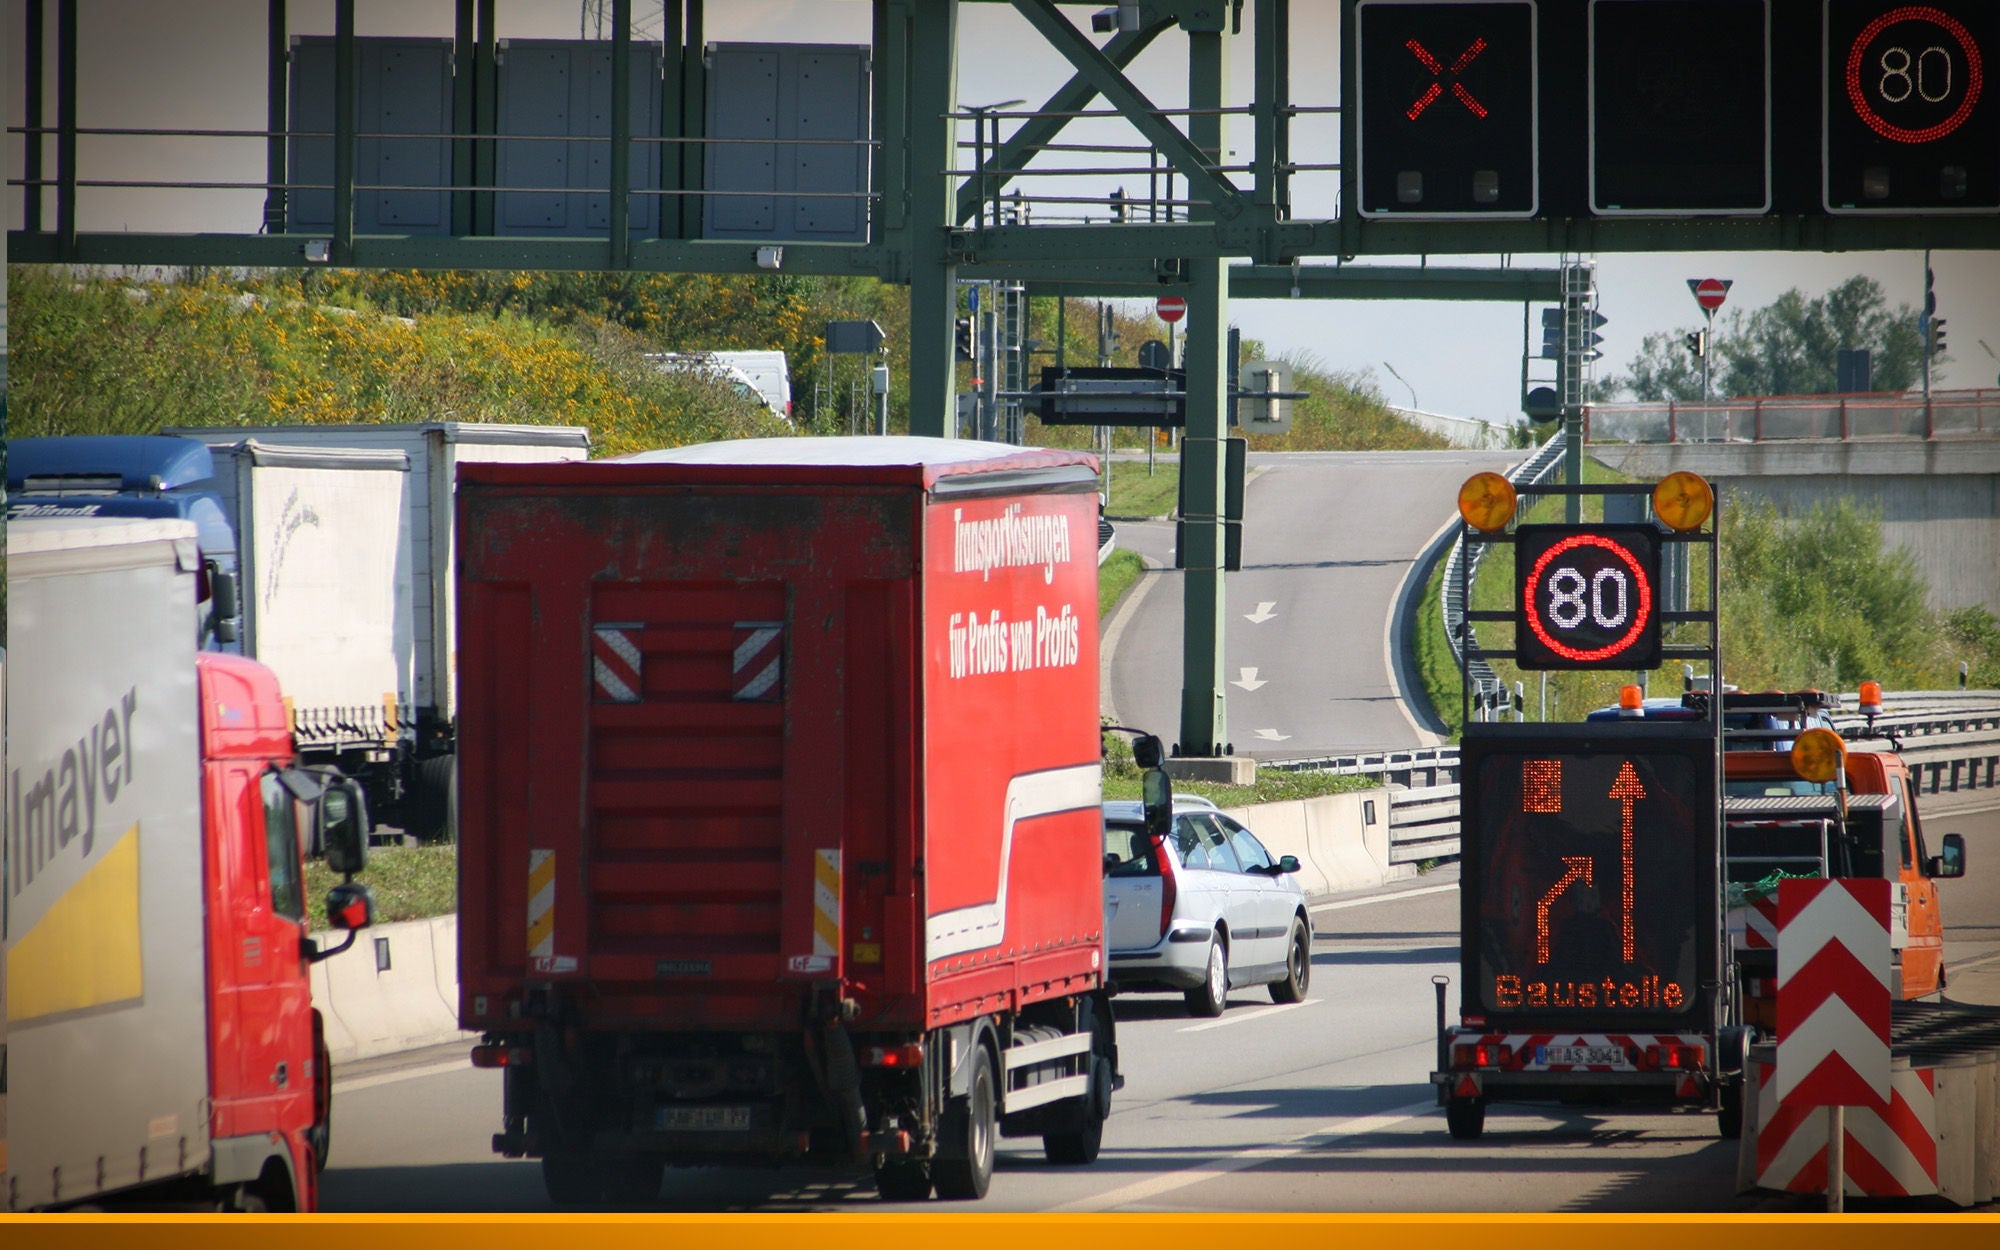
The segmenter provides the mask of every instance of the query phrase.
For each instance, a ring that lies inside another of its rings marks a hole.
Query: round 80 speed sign
[[[1580,669],[1651,669],[1660,663],[1661,647],[1658,595],[1659,533],[1648,525],[1523,525],[1516,532],[1516,583],[1519,595],[1516,616],[1516,663],[1523,670]]]

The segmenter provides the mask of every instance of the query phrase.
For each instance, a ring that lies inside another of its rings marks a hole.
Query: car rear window
[[[1114,877],[1137,877],[1158,875],[1159,869],[1153,845],[1146,835],[1142,826],[1107,823],[1105,830],[1106,875]]]

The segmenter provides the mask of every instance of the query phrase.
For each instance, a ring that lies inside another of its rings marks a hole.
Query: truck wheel
[[[1743,1126],[1743,1098],[1744,1088],[1741,1080],[1724,1080],[1718,1091],[1719,1097],[1717,1121],[1719,1135],[1724,1139],[1735,1140],[1741,1137]]]
[[[895,1159],[885,1161],[873,1170],[880,1198],[886,1202],[918,1202],[926,1200],[930,1196],[933,1182],[930,1165],[924,1161],[908,1159]]]
[[[542,1157],[542,1172],[546,1191],[551,1202],[560,1207],[591,1207],[599,1202],[600,1190],[587,1153],[583,1151],[557,1148]]]
[[[606,1204],[617,1207],[650,1206],[659,1199],[664,1163],[660,1158],[641,1154],[634,1154],[629,1156],[601,1159],[597,1162],[597,1183]]]
[[[1457,1098],[1446,1105],[1447,1129],[1455,1140],[1474,1140],[1482,1136],[1485,1113],[1485,1103],[1483,1098]]]
[[[1275,1003],[1288,1004],[1301,1002],[1306,996],[1310,981],[1311,968],[1310,935],[1303,920],[1295,916],[1292,922],[1288,942],[1286,973],[1283,979],[1270,984],[1269,993]]]
[[[950,1200],[977,1200],[987,1195],[994,1166],[997,1130],[996,1117],[997,1100],[991,1053],[983,1046],[975,1046],[967,1095],[960,1101],[952,1120],[958,1130],[957,1157],[939,1158],[932,1169],[938,1197]]]
[[[1202,984],[1185,992],[1185,1000],[1190,1014],[1203,1017],[1213,1017],[1221,1015],[1226,1005],[1228,982],[1226,949],[1220,935],[1211,938],[1207,954],[1206,969]]]
[[[410,827],[405,831],[420,843],[427,844],[438,841],[455,841],[455,832],[450,823],[451,797],[454,780],[454,757],[450,755],[436,755],[417,761],[414,770],[414,794],[411,805]]]

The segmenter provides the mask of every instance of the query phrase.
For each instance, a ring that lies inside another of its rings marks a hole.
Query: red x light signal
[[[1413,121],[1445,93],[1441,81],[1448,71],[1456,80],[1487,46],[1486,40],[1479,36],[1448,69],[1415,38],[1407,40],[1405,46],[1432,75],[1434,79],[1405,114]],[[1453,81],[1450,92],[1475,116],[1485,118],[1489,112],[1460,81]]]

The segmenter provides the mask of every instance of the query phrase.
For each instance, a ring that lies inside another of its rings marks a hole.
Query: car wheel
[[[991,1054],[984,1046],[976,1046],[972,1059],[973,1065],[967,1094],[962,1101],[957,1118],[960,1135],[958,1157],[939,1158],[931,1169],[938,1197],[950,1200],[976,1200],[984,1197],[988,1191],[993,1171],[997,1132],[996,1115],[997,1101]]]
[[[1483,1098],[1454,1098],[1446,1107],[1447,1126],[1451,1136],[1459,1140],[1473,1140],[1479,1138],[1483,1132],[1485,1105]]]
[[[906,1159],[887,1160],[876,1167],[874,1171],[879,1197],[886,1202],[922,1202],[930,1196],[933,1180],[930,1166],[926,1161]]]
[[[1304,921],[1294,916],[1289,936],[1286,971],[1284,977],[1269,986],[1270,995],[1274,1002],[1282,1004],[1298,1003],[1306,997],[1310,981],[1311,967],[1310,936]]]
[[[1195,1016],[1212,1017],[1221,1015],[1226,1005],[1228,983],[1226,946],[1218,933],[1212,937],[1208,948],[1204,979],[1201,985],[1186,991],[1185,998],[1189,1012]]]

